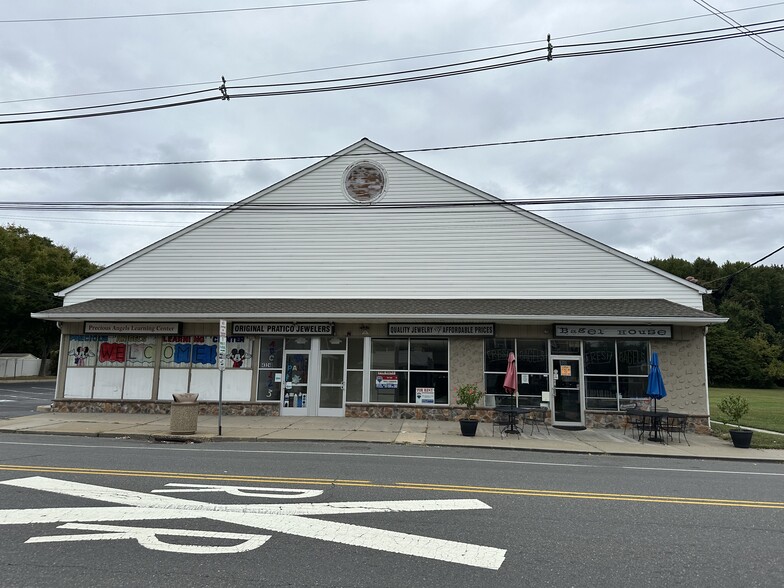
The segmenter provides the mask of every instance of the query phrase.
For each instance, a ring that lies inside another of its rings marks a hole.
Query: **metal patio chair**
[[[678,433],[678,441],[680,444],[680,437],[683,436],[689,446],[691,446],[686,436],[687,421],[688,423],[687,414],[669,413],[667,417],[661,422],[661,429],[665,436],[665,440],[668,438],[673,441],[673,433]]]

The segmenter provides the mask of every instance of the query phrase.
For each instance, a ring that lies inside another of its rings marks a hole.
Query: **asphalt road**
[[[449,448],[333,443],[261,443],[159,444],[122,440],[5,434],[0,439],[0,583],[4,586],[329,586],[333,587],[498,586],[780,586],[784,573],[781,551],[784,528],[784,466],[780,464],[570,455]]]
[[[10,418],[35,413],[37,406],[50,404],[54,397],[55,391],[55,383],[53,379],[48,381],[6,381],[0,382],[0,418]]]

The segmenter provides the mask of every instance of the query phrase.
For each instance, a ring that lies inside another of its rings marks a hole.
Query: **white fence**
[[[10,378],[26,376],[38,376],[42,359],[5,358],[0,358],[0,377],[5,378]]]

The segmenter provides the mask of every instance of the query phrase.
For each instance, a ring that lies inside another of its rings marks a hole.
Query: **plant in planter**
[[[744,448],[750,447],[753,431],[741,428],[740,421],[749,411],[748,401],[740,395],[731,395],[721,399],[717,405],[717,407],[722,416],[721,420],[723,424],[734,423],[736,428],[730,430],[730,435],[735,447]]]
[[[455,391],[456,400],[459,405],[464,405],[468,411],[473,411],[483,396],[483,392],[479,388],[477,384],[467,384],[457,387]],[[467,417],[460,419],[461,432],[465,436],[475,436],[478,425],[478,420],[474,414],[470,413]]]

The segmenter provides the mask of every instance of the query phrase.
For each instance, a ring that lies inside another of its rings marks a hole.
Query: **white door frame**
[[[325,350],[318,352],[318,363],[314,379],[313,377],[315,391],[313,404],[316,410],[316,416],[345,417],[346,374],[346,370],[347,350]],[[321,383],[321,376],[322,358],[326,355],[340,355],[343,359],[343,372],[340,385],[341,397],[341,403],[340,407],[334,408],[321,408],[321,390],[323,386],[336,387],[339,385],[327,384]]]

